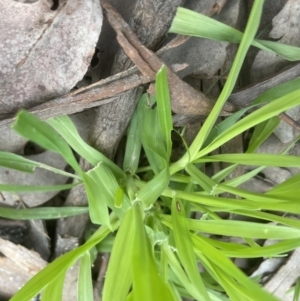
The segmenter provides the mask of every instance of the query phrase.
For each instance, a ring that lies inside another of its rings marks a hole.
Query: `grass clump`
[[[300,246],[300,222],[274,214],[279,211],[299,214],[298,196],[300,191],[299,175],[296,175],[264,194],[253,193],[237,187],[252,178],[266,166],[300,167],[300,158],[286,154],[268,155],[256,154],[255,150],[273,131],[277,124],[276,115],[300,103],[300,87],[292,83],[283,95],[281,87],[276,87],[260,96],[259,101],[263,106],[241,119],[246,110],[234,114],[215,127],[215,122],[234,86],[246,54],[251,44],[281,54],[285,45],[274,46],[254,39],[262,11],[263,1],[255,0],[244,34],[228,35],[229,27],[209,19],[213,24],[207,26],[208,18],[179,8],[171,30],[201,36],[197,29],[208,28],[207,37],[222,40],[232,37],[232,42],[241,42],[226,83],[216,104],[192,144],[178,161],[170,163],[172,148],[171,132],[173,128],[166,71],[164,67],[158,72],[156,79],[157,98],[142,95],[128,130],[126,150],[122,169],[83,141],[68,116],[57,117],[44,122],[24,111],[20,112],[13,127],[20,134],[47,149],[61,154],[77,173],[72,175],[12,154],[0,152],[0,165],[26,172],[33,172],[35,168],[45,168],[74,178],[73,186],[83,183],[88,197],[88,208],[49,208],[20,210],[2,209],[2,215],[9,218],[37,219],[56,218],[78,214],[88,210],[93,223],[99,225],[99,229],[82,245],[55,260],[35,276],[13,297],[10,301],[27,301],[42,291],[42,300],[61,300],[63,283],[66,272],[76,261],[81,259],[78,289],[78,300],[93,300],[91,273],[91,251],[113,232],[117,231],[112,247],[110,259],[104,285],[102,301],[148,300],[179,301],[183,296],[201,301],[248,300],[276,301],[275,297],[268,293],[236,267],[231,258],[273,257],[295,249]],[[254,126],[254,133],[247,151],[243,154],[209,155],[215,149]],[[239,221],[223,220],[217,215],[220,211],[254,217],[261,220],[276,222],[276,225]],[[26,187],[22,186],[1,185],[0,189],[4,191],[37,191],[69,189],[71,185]],[[229,166],[210,178],[200,170],[198,166],[217,161],[230,162]],[[240,164],[251,164],[259,167],[240,177],[230,180],[224,180]],[[245,245],[228,242],[221,242],[208,236],[208,234],[242,237],[245,241]],[[82,171],[71,150],[72,149],[94,166],[89,172]],[[259,247],[253,240],[258,238],[279,240],[274,245]],[[142,148],[149,164],[148,168],[138,169]],[[201,213],[202,219],[190,219],[191,212]],[[219,196],[226,192],[239,197],[226,198]],[[199,272],[199,263],[205,272]],[[185,26],[195,30],[190,32]]]

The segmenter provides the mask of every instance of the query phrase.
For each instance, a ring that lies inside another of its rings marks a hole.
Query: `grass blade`
[[[285,95],[295,91],[296,89],[297,91],[300,84],[300,78],[295,78],[297,79],[291,80],[289,81],[269,89],[260,95],[254,100],[253,104],[260,104],[268,102],[270,102]]]
[[[226,41],[232,43],[240,43],[243,36],[243,33],[232,27],[206,16],[184,8],[179,7],[170,29],[169,32],[185,35],[189,35],[219,41]],[[276,42],[254,39],[251,44],[256,47],[279,55],[288,60],[295,61],[300,60],[299,48],[297,47]]]
[[[83,245],[65,254],[58,258],[50,264],[33,277],[9,300],[12,301],[29,301],[40,292],[52,281],[57,278],[60,274],[65,272],[65,270],[72,266],[83,254],[104,239],[110,232],[107,227],[102,227],[96,231],[92,237]],[[114,222],[112,227],[115,229],[118,223]]]
[[[2,152],[1,150],[0,155],[0,166],[6,167],[12,169],[21,171],[26,172],[30,172],[30,173],[34,172],[35,168],[39,166],[40,164],[41,163],[37,162],[24,158],[21,156],[12,153],[6,152]]]
[[[167,243],[163,244],[163,251],[166,255],[167,258],[169,262],[169,265],[171,269],[177,277],[179,281],[180,281],[182,285],[189,293],[194,298],[199,301],[203,301],[203,297],[202,295],[197,288],[191,283],[181,265],[174,254],[174,252]]]
[[[67,270],[66,268],[65,270],[56,277],[45,289],[42,294],[42,301],[62,301],[63,293],[63,286]]]
[[[218,124],[213,127],[205,141],[203,147],[205,147],[212,143],[213,139],[214,140],[221,134],[226,130],[230,128],[233,125],[249,110],[253,108],[258,105],[251,105],[236,112],[226,118]]]
[[[212,263],[222,270],[229,278],[234,277],[236,285],[242,286],[247,294],[248,300],[255,301],[259,300],[270,301],[279,301],[279,300],[259,287],[259,285],[255,283],[251,280],[236,267],[233,262],[229,259],[221,252],[206,242],[205,237],[201,236],[192,235],[192,239],[195,247],[196,253],[200,256],[204,256]]]
[[[17,115],[16,120],[13,125],[12,128],[18,132],[22,136],[34,142],[44,148],[51,151],[61,154],[63,157],[72,167],[80,176],[82,171],[71,150],[68,145],[56,131],[45,122],[41,121],[34,115],[25,111],[20,111]]]
[[[167,164],[168,160],[167,154],[164,142],[164,138],[161,130],[157,108],[152,108],[151,105],[155,104],[155,98],[150,96],[149,100],[146,94],[143,94],[139,101],[138,108],[138,124],[140,131],[140,136],[143,147],[152,170],[157,174],[161,171],[164,170]]]
[[[212,195],[214,192],[215,187],[217,187],[217,183],[215,182],[209,177],[201,171],[195,166],[193,164],[189,164],[186,168],[187,173],[191,176],[191,179],[195,182],[209,194]]]
[[[102,190],[97,183],[97,182],[93,176],[94,175],[87,174],[83,174],[84,183],[87,196],[89,205],[89,212],[91,220],[94,224],[105,225],[109,227],[110,228],[111,227],[109,219],[109,214],[105,199],[105,197]]]
[[[174,301],[169,285],[162,280],[158,273],[149,239],[146,232],[142,216],[143,213],[141,203],[136,202],[133,207],[133,220],[134,226],[133,231],[134,239],[132,257],[133,295],[133,300],[154,301],[152,300],[163,301]]]
[[[93,293],[93,288],[91,274],[91,267],[90,254],[89,252],[85,252],[82,257],[80,263],[79,275],[78,280],[78,290],[77,295],[78,301],[92,301],[94,300]]]
[[[253,238],[272,239],[279,239],[281,240],[299,238],[300,236],[300,229],[297,229],[290,227],[256,223],[252,222],[237,221],[229,220],[199,220],[187,219],[187,224],[189,229],[200,232],[205,233],[220,235],[239,237]],[[168,220],[169,224],[173,222],[173,228],[175,229],[174,223],[175,221],[172,216],[172,220],[169,216],[164,216],[164,220]]]
[[[243,63],[244,59],[258,28],[263,7],[264,1],[260,0],[256,0],[253,5],[247,24],[246,28],[236,55],[226,82],[222,91],[216,103],[208,117],[205,121],[202,127],[189,149],[191,159],[194,160],[196,157],[199,150],[202,146],[212,128],[220,113],[226,101],[230,95],[233,89],[237,79],[238,75]],[[182,167],[181,166],[186,164],[189,159],[188,153],[184,157],[173,165],[170,170],[172,174]]]
[[[296,156],[277,155],[256,153],[252,154],[237,154],[227,154],[207,156],[195,161],[199,163],[210,162],[224,162],[240,164],[246,165],[263,166],[268,166],[291,167],[300,167],[300,158]]]
[[[0,184],[0,191],[13,192],[34,192],[53,191],[58,191],[70,189],[81,183],[78,182],[76,183],[60,185],[52,185],[46,186],[48,185],[41,186],[43,185],[37,186],[33,186],[29,185],[25,186],[24,185],[6,184]]]
[[[124,171],[133,174],[135,174],[137,170],[139,163],[141,148],[141,139],[139,134],[138,119],[138,113],[136,109],[135,111],[130,122],[129,129],[128,129],[126,146],[123,167]]]
[[[2,207],[0,209],[0,216],[4,218],[14,219],[21,220],[32,220],[36,219],[38,220],[42,219],[45,220],[61,218],[82,214],[90,212],[89,211],[88,207],[49,207],[22,209],[18,209]]]
[[[165,145],[167,153],[167,163],[170,157],[172,148],[171,133],[173,126],[171,111],[170,96],[167,77],[166,67],[164,65],[158,72],[156,76],[156,89],[157,107],[160,125],[163,137],[164,137]]]
[[[131,268],[132,264],[131,260],[132,256],[133,240],[133,229],[134,225],[133,220],[133,208],[131,208],[126,212],[122,221],[113,245],[105,280],[104,284],[103,293],[103,301],[110,301],[112,300],[125,301],[129,293],[130,287],[132,283],[132,279]]]
[[[112,172],[109,168],[104,162],[100,162],[96,167],[86,173],[91,177],[92,177],[97,186],[97,195],[108,207],[112,209],[119,218],[122,218],[127,209],[131,206],[128,198],[124,193],[123,198],[122,206],[116,206],[116,198],[118,197],[117,193],[120,188],[120,186],[116,178]]]
[[[300,102],[300,88],[275,100],[245,117],[234,125],[231,128],[224,132],[208,146],[199,152],[196,157],[199,158],[211,152],[231,139],[258,124],[273,117],[278,115],[282,112],[287,110],[299,104]]]
[[[89,162],[95,167],[99,162],[105,162],[107,166],[111,169],[116,176],[121,178],[124,177],[124,172],[114,163],[101,153],[86,143],[81,137],[72,121],[68,116],[64,115],[47,120],[47,123],[51,125],[64,139],[80,156]]]
[[[273,132],[276,128],[280,122],[280,120],[276,115],[268,120],[265,121],[261,123],[256,126],[251,137],[247,151],[247,153],[254,153],[257,149]]]
[[[191,239],[184,207],[180,200],[174,198],[172,202],[172,218],[173,232],[178,253],[179,258],[192,284],[197,288],[200,295],[202,296],[203,300],[211,300],[204,285],[198,269],[195,254],[194,254],[192,241]]]
[[[136,193],[136,199],[140,201],[142,201],[146,208],[148,208],[152,206],[159,197],[161,194],[167,187],[169,183],[170,179],[169,169],[167,168],[166,168],[159,173]]]

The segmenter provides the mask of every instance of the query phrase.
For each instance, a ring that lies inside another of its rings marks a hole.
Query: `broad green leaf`
[[[0,216],[4,218],[23,220],[28,220],[41,219],[45,220],[61,218],[82,214],[90,212],[89,211],[88,207],[48,207],[34,208],[20,209],[1,207],[0,210]]]
[[[167,155],[167,163],[170,157],[172,148],[171,133],[173,126],[171,111],[170,96],[167,77],[166,67],[164,65],[158,72],[156,76],[156,89],[157,107],[160,125],[162,133],[164,138]]]
[[[132,256],[132,248],[134,247],[133,240],[133,229],[134,225],[133,220],[133,208],[130,208],[125,214],[118,231],[113,246],[109,262],[105,280],[104,285],[102,299],[104,301],[118,300],[119,301],[125,301],[129,293],[130,287],[132,283],[132,277],[131,268],[132,264],[131,260]]]
[[[244,35],[239,31],[227,25],[206,16],[184,8],[179,7],[169,32],[177,33],[184,35],[188,35],[220,41],[226,41],[232,43],[239,43]],[[297,47],[276,42],[275,42],[256,39],[251,42],[253,46],[279,55],[288,60],[295,61],[300,60],[299,48]]]
[[[7,184],[0,184],[0,191],[13,192],[34,192],[53,191],[58,191],[70,189],[81,183],[78,182],[76,183],[60,185],[47,185],[33,186],[29,185],[23,186],[25,185]]]
[[[252,7],[250,15],[239,47],[226,82],[218,99],[211,112],[205,121],[198,134],[189,149],[189,155],[185,154],[180,160],[170,167],[170,173],[172,174],[180,169],[187,164],[190,156],[192,161],[196,158],[199,150],[203,145],[220,113],[224,105],[231,93],[234,87],[245,57],[250,46],[253,40],[259,25],[260,20],[262,12],[264,1],[255,1]],[[228,131],[228,130],[223,133],[223,135]],[[206,150],[209,146],[203,149]]]
[[[138,202],[136,202],[133,207],[133,218],[132,223],[134,224],[133,229],[133,244],[134,248],[132,250],[132,266],[133,288],[133,301],[151,301],[155,300],[160,301],[175,301],[171,292],[169,284],[163,281],[158,272],[153,255],[152,250],[148,236],[147,236],[142,216],[142,205]]]
[[[198,269],[197,263],[189,230],[187,219],[185,212],[184,207],[182,203],[179,199],[174,198],[172,202],[172,216],[173,232],[175,240],[177,250],[179,258],[192,284],[197,288],[200,295],[202,296],[203,300],[211,300],[204,285]]]
[[[21,171],[26,172],[30,172],[30,173],[34,172],[35,168],[39,166],[41,164],[38,162],[36,162],[25,158],[19,155],[7,152],[4,152],[0,151],[0,166],[6,167],[12,169]]]
[[[44,148],[51,151],[61,154],[63,157],[72,167],[80,176],[82,172],[81,169],[73,154],[73,153],[68,145],[58,133],[50,126],[47,123],[40,120],[34,115],[25,111],[20,111],[17,115],[16,120],[13,125],[13,129],[17,131],[21,135],[26,138],[34,142]]]
[[[139,134],[138,119],[138,113],[136,109],[135,111],[130,122],[129,129],[128,129],[126,145],[123,167],[124,171],[133,174],[135,174],[137,170],[139,163],[141,148],[141,139]]]
[[[106,227],[102,227],[96,231],[92,237],[83,245],[63,255],[55,260],[28,281],[9,301],[28,301],[35,296],[40,292],[50,283],[68,268],[72,266],[85,252],[89,250],[97,244],[107,236],[111,231]],[[118,222],[114,221],[112,223],[114,230],[118,226]]]
[[[62,301],[63,293],[63,286],[67,270],[66,268],[65,270],[60,273],[45,289],[42,293],[41,295],[42,297],[42,301]]]
[[[120,177],[120,178],[124,177],[124,172],[114,163],[101,153],[89,145],[82,139],[77,130],[73,122],[68,116],[64,115],[47,120],[47,123],[51,125],[64,139],[80,156],[89,162],[95,167],[99,162],[105,162],[116,176]]]
[[[78,301],[92,301],[94,300],[93,295],[93,287],[92,283],[91,266],[90,255],[88,251],[83,254],[83,255],[80,261],[80,266],[78,280],[78,290],[77,295]]]
[[[87,173],[83,175],[84,184],[88,200],[90,217],[92,222],[96,224],[100,224],[108,226],[110,228],[111,226],[109,220],[109,214],[105,198],[105,196],[99,184],[93,176]]]

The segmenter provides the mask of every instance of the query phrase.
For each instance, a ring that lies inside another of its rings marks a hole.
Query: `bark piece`
[[[0,4],[0,24],[1,36],[0,52],[1,85],[0,96],[1,115],[13,113],[22,108],[29,108],[70,91],[83,76],[87,69],[94,52],[95,46],[101,30],[102,18],[101,8],[98,0],[81,1],[77,0],[61,0],[56,10],[52,10],[52,1],[38,1],[30,5],[8,0],[2,0]]]
[[[277,297],[284,301],[293,301],[293,293],[286,294],[287,290],[295,283],[300,276],[300,248],[297,248],[289,258],[285,265],[283,265],[264,287],[266,289]]]
[[[22,244],[24,241],[25,236],[27,235],[28,229],[28,224],[26,221],[12,220],[8,219],[0,218],[0,236],[1,238],[12,242],[16,244]]]
[[[27,223],[29,224],[29,229],[23,245],[29,249],[36,251],[45,261],[49,260],[50,254],[50,239],[48,235],[44,221],[40,220],[31,220]]]
[[[43,268],[47,265],[47,262],[42,259],[39,254],[33,251],[27,249],[19,245],[16,245],[11,242],[4,240],[0,237],[0,252],[5,256],[0,256],[0,292],[6,295],[11,296],[17,292],[25,283]]]
[[[251,102],[255,100],[258,96],[269,89],[278,85],[294,79],[300,76],[300,65],[299,63],[292,67],[291,67],[286,70],[273,75],[269,78],[264,80],[259,83],[246,87],[239,91],[234,93],[229,97],[229,101],[234,104],[241,107],[245,107],[251,104]]]
[[[126,53],[136,65],[144,76],[151,78],[161,67],[163,63],[157,56],[143,45],[141,43],[126,23],[122,20],[118,14],[109,4],[102,0],[102,5],[107,12],[107,16],[110,23],[113,26],[117,33],[117,38]],[[167,69],[170,93],[171,98],[172,110],[177,113],[196,115],[207,115],[210,111],[214,103],[203,94],[198,92],[186,83],[180,80],[178,76],[174,74],[171,70]],[[224,110],[229,112],[234,110],[234,107],[225,104]]]

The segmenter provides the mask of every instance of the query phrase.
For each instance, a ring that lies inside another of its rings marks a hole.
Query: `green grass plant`
[[[156,78],[156,97],[143,95],[132,118],[128,131],[123,169],[83,141],[69,117],[63,116],[43,121],[24,111],[19,112],[13,127],[19,134],[47,149],[59,153],[75,171],[75,175],[49,167],[14,154],[0,152],[0,166],[31,173],[37,168],[46,168],[74,179],[73,184],[56,186],[0,185],[0,191],[18,192],[68,189],[80,184],[84,184],[88,200],[88,207],[15,209],[1,208],[0,217],[20,219],[52,219],[88,212],[93,223],[99,226],[98,230],[87,239],[84,244],[56,259],[31,279],[12,297],[10,301],[28,301],[38,293],[42,293],[42,301],[62,300],[62,292],[66,271],[79,260],[80,270],[78,280],[78,301],[93,301],[91,271],[95,249],[110,251],[110,257],[102,295],[102,301],[129,301],[133,300],[154,301],[178,301],[185,297],[201,301],[237,301],[278,300],[236,267],[231,258],[252,258],[281,256],[300,246],[300,221],[279,215],[278,211],[300,214],[299,198],[300,176],[295,175],[263,195],[237,187],[253,177],[266,166],[300,167],[300,157],[287,155],[287,150],[276,155],[254,153],[260,144],[268,138],[278,124],[277,114],[300,104],[300,90],[297,80],[271,89],[263,94],[249,107],[243,109],[216,125],[217,118],[233,89],[249,47],[253,45],[267,51],[272,51],[291,60],[299,60],[299,49],[291,46],[254,39],[261,17],[264,0],[255,1],[244,33],[200,14],[179,8],[170,31],[240,44],[226,83],[215,105],[192,144],[178,161],[170,162],[172,147],[171,133],[173,129],[166,69],[162,67]],[[238,135],[254,127],[254,133],[245,154],[210,155],[213,151]],[[208,162],[227,162],[231,164],[210,178],[198,168]],[[224,220],[217,213],[224,212],[260,219],[265,223]],[[257,165],[255,170],[237,178],[226,180],[227,176],[239,165]],[[244,238],[245,244],[223,242],[213,238],[209,234]],[[73,152],[77,153],[94,166],[85,173],[80,167]],[[277,241],[269,246],[258,246],[253,239],[272,239]],[[191,213],[202,213],[202,219],[193,219]],[[225,192],[231,193],[231,197],[221,196]],[[244,116],[250,108],[255,111]],[[299,294],[298,285],[295,291]]]

